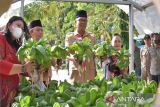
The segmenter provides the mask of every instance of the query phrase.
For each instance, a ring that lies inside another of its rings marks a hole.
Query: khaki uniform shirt
[[[147,77],[151,78],[150,77],[150,69],[149,71],[150,67],[150,63],[148,62],[150,62],[149,57],[146,56],[149,55],[149,49],[151,48],[144,46],[146,47],[141,48],[140,53],[141,65],[141,69],[142,73],[141,74],[143,79],[147,80]],[[148,58],[148,59],[147,60],[147,58]]]
[[[156,48],[152,47],[149,49],[149,55],[148,53],[147,57],[149,61],[149,63],[150,67],[149,65],[151,75],[160,75],[160,47]]]
[[[77,62],[69,60],[69,74],[71,82],[79,81],[80,82],[87,82],[87,80],[93,80],[95,76],[95,72],[96,68],[95,67],[95,63],[94,58],[91,58],[90,61],[86,61],[86,71],[82,71],[82,68]],[[74,43],[75,41],[80,40],[80,41],[85,37],[89,38],[91,40],[91,44],[93,44],[94,46],[95,42],[95,38],[93,34],[91,33],[86,32],[83,37],[78,34],[79,33],[75,31],[75,32],[70,33],[66,35],[66,40],[65,45],[68,46]],[[73,59],[73,56],[71,56],[69,57]]]

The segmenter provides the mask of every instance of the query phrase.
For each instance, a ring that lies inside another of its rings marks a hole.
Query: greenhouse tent
[[[133,42],[133,26],[134,24],[136,28],[140,34],[147,33],[155,32],[159,32],[160,30],[160,26],[157,25],[160,25],[160,20],[157,18],[159,17],[158,12],[157,12],[155,7],[154,7],[152,2],[150,1],[152,0],[48,0],[49,1],[67,2],[82,2],[93,3],[91,2],[98,3],[106,3],[113,4],[124,5],[128,6],[129,13],[128,11],[129,17],[129,48],[131,56],[130,59],[130,65],[129,67],[131,72],[134,68],[134,59]],[[24,0],[21,0],[21,15],[22,17],[23,15]],[[15,2],[20,1],[20,0],[14,0],[11,2]],[[125,11],[126,9],[119,6],[121,9]],[[26,0],[29,1],[39,1],[37,0]],[[6,0],[4,1],[8,1],[10,0]],[[44,0],[44,1],[48,1],[46,0]]]

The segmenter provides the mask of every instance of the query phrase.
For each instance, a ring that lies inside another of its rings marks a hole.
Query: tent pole
[[[22,18],[24,15],[24,0],[21,0],[21,4],[20,15]]]
[[[129,5],[129,52],[131,56],[130,55],[129,62],[130,60],[129,69],[129,73],[131,73],[134,69],[134,49],[133,36],[133,17],[134,19],[133,12],[133,5],[131,5],[133,4]]]

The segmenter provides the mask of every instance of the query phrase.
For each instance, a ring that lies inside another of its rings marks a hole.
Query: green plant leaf
[[[53,107],[61,107],[60,103],[56,102],[57,103],[54,103]]]
[[[20,106],[23,107],[30,107],[30,103],[31,97],[30,96],[26,96],[20,100]]]

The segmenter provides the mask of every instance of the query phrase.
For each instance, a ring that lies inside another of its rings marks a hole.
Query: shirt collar
[[[74,33],[74,35],[78,37],[82,37],[82,38],[87,36],[88,34],[85,30],[85,32],[83,36],[81,35],[75,30]]]

